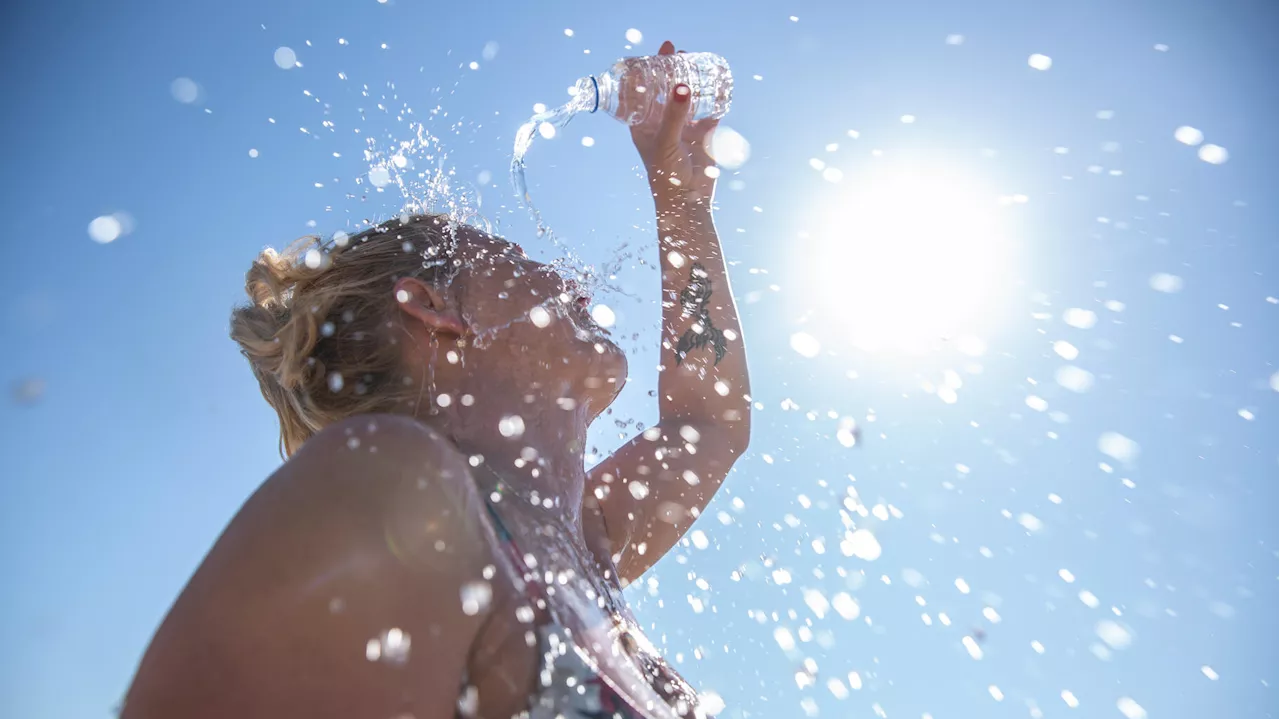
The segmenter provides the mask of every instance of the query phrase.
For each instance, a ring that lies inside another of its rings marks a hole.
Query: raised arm
[[[658,128],[633,128],[633,139],[645,162],[655,202],[662,283],[662,328],[658,385],[660,422],[635,438],[590,472],[588,502],[599,501],[621,578],[629,582],[642,574],[680,539],[713,496],[737,458],[745,451],[749,440],[750,394],[748,371],[742,335],[719,238],[712,217],[712,199],[718,171],[707,149],[716,120],[687,124],[690,107],[688,87],[676,87]],[[664,44],[660,54],[675,52],[670,42]]]

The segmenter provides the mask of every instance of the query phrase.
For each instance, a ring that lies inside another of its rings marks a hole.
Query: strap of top
[[[542,584],[538,580],[536,574],[530,574],[523,553],[520,549],[514,537],[505,524],[491,501],[485,497],[485,506],[491,520],[498,538],[502,546],[502,550],[506,552],[514,570],[521,576],[525,578],[526,592],[532,599],[543,598]]]

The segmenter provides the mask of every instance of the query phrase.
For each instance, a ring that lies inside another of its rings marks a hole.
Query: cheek
[[[534,308],[546,303],[547,293],[525,281],[525,277],[513,277],[508,274],[503,277],[487,277],[469,287],[463,305],[464,312],[476,326],[472,329],[482,330],[509,325],[513,322],[528,318]]]

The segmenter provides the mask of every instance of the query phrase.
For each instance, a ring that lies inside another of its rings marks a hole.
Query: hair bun
[[[236,309],[232,314],[231,335],[257,372],[269,375],[285,389],[295,389],[303,380],[307,358],[313,350],[316,337],[314,313],[307,312],[298,317],[293,310],[292,301],[298,286],[314,272],[297,261],[301,249],[316,242],[315,238],[304,238],[281,254],[271,248],[264,249],[246,272],[245,290],[252,303]]]

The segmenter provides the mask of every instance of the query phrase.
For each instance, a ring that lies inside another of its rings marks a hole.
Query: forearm
[[[742,332],[718,234],[707,202],[683,204],[659,198],[657,211],[662,289],[662,311],[661,368],[658,385],[661,420],[720,428],[745,446],[749,415],[749,379]]]

